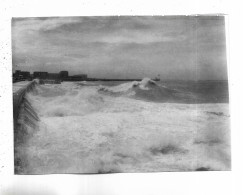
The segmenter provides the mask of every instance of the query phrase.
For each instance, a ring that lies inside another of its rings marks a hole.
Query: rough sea
[[[35,89],[26,95],[26,100],[40,120],[32,120],[28,115],[28,109],[22,107],[19,121],[22,125],[22,132],[21,139],[15,143],[15,173],[20,174],[80,173],[106,173],[129,172],[193,171],[225,171],[231,169],[230,141],[230,121],[228,87],[227,81],[163,81],[155,82],[149,79],[144,79],[140,82],[85,82],[62,82],[61,84],[37,85]]]

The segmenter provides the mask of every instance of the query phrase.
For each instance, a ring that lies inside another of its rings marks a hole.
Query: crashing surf
[[[179,171],[230,170],[230,145],[229,141],[228,104],[177,104],[176,99],[184,96],[184,92],[167,87],[150,79],[144,79],[140,81],[129,82],[113,86],[105,86],[100,83],[79,82],[75,83],[67,82],[57,85],[45,85],[37,86],[35,90],[26,94],[26,99],[38,116],[39,120],[34,122],[38,125],[38,132],[35,126],[28,126],[28,132],[32,132],[29,137],[27,142],[16,146],[17,155],[19,159],[23,159],[20,164],[17,160],[14,165],[22,165],[17,174],[73,173],[96,173],[131,172]],[[172,98],[174,103],[168,103]]]
[[[135,81],[121,84],[116,86],[108,87],[101,86],[99,89],[99,92],[104,94],[116,96],[127,96],[143,100],[156,102],[185,103],[195,103],[197,99],[196,98],[196,97],[191,94],[187,93],[177,90],[166,87],[167,86],[157,84],[154,80],[147,78],[145,78],[141,81]]]

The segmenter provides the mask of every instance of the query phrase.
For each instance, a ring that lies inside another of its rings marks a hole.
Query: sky
[[[117,78],[121,79],[142,78],[146,77],[153,78],[159,74],[162,80],[227,80],[226,46],[225,37],[225,22],[223,16],[114,16],[100,17],[53,17],[31,18],[12,18],[12,53],[13,71],[17,70],[28,71],[46,71],[51,73],[55,73],[64,70],[69,71],[69,75],[82,74],[88,74],[88,77],[97,78]]]

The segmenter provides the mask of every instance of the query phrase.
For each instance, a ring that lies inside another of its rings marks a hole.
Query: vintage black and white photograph
[[[12,18],[12,63],[14,142],[14,174],[88,174],[166,172],[216,171],[231,171],[230,118],[225,23],[224,15],[186,16],[180,16],[98,16],[66,17],[18,17]]]

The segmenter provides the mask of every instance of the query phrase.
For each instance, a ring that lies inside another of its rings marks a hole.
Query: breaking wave
[[[141,82],[135,81],[121,84],[117,86],[108,87],[104,87],[104,86],[100,87],[99,92],[115,96],[122,96],[120,95],[132,97],[138,99],[156,102],[185,103],[195,103],[197,99],[196,98],[196,97],[188,93],[183,92],[178,90],[168,88],[168,87],[161,85],[159,85],[154,81],[148,78],[144,78]]]

